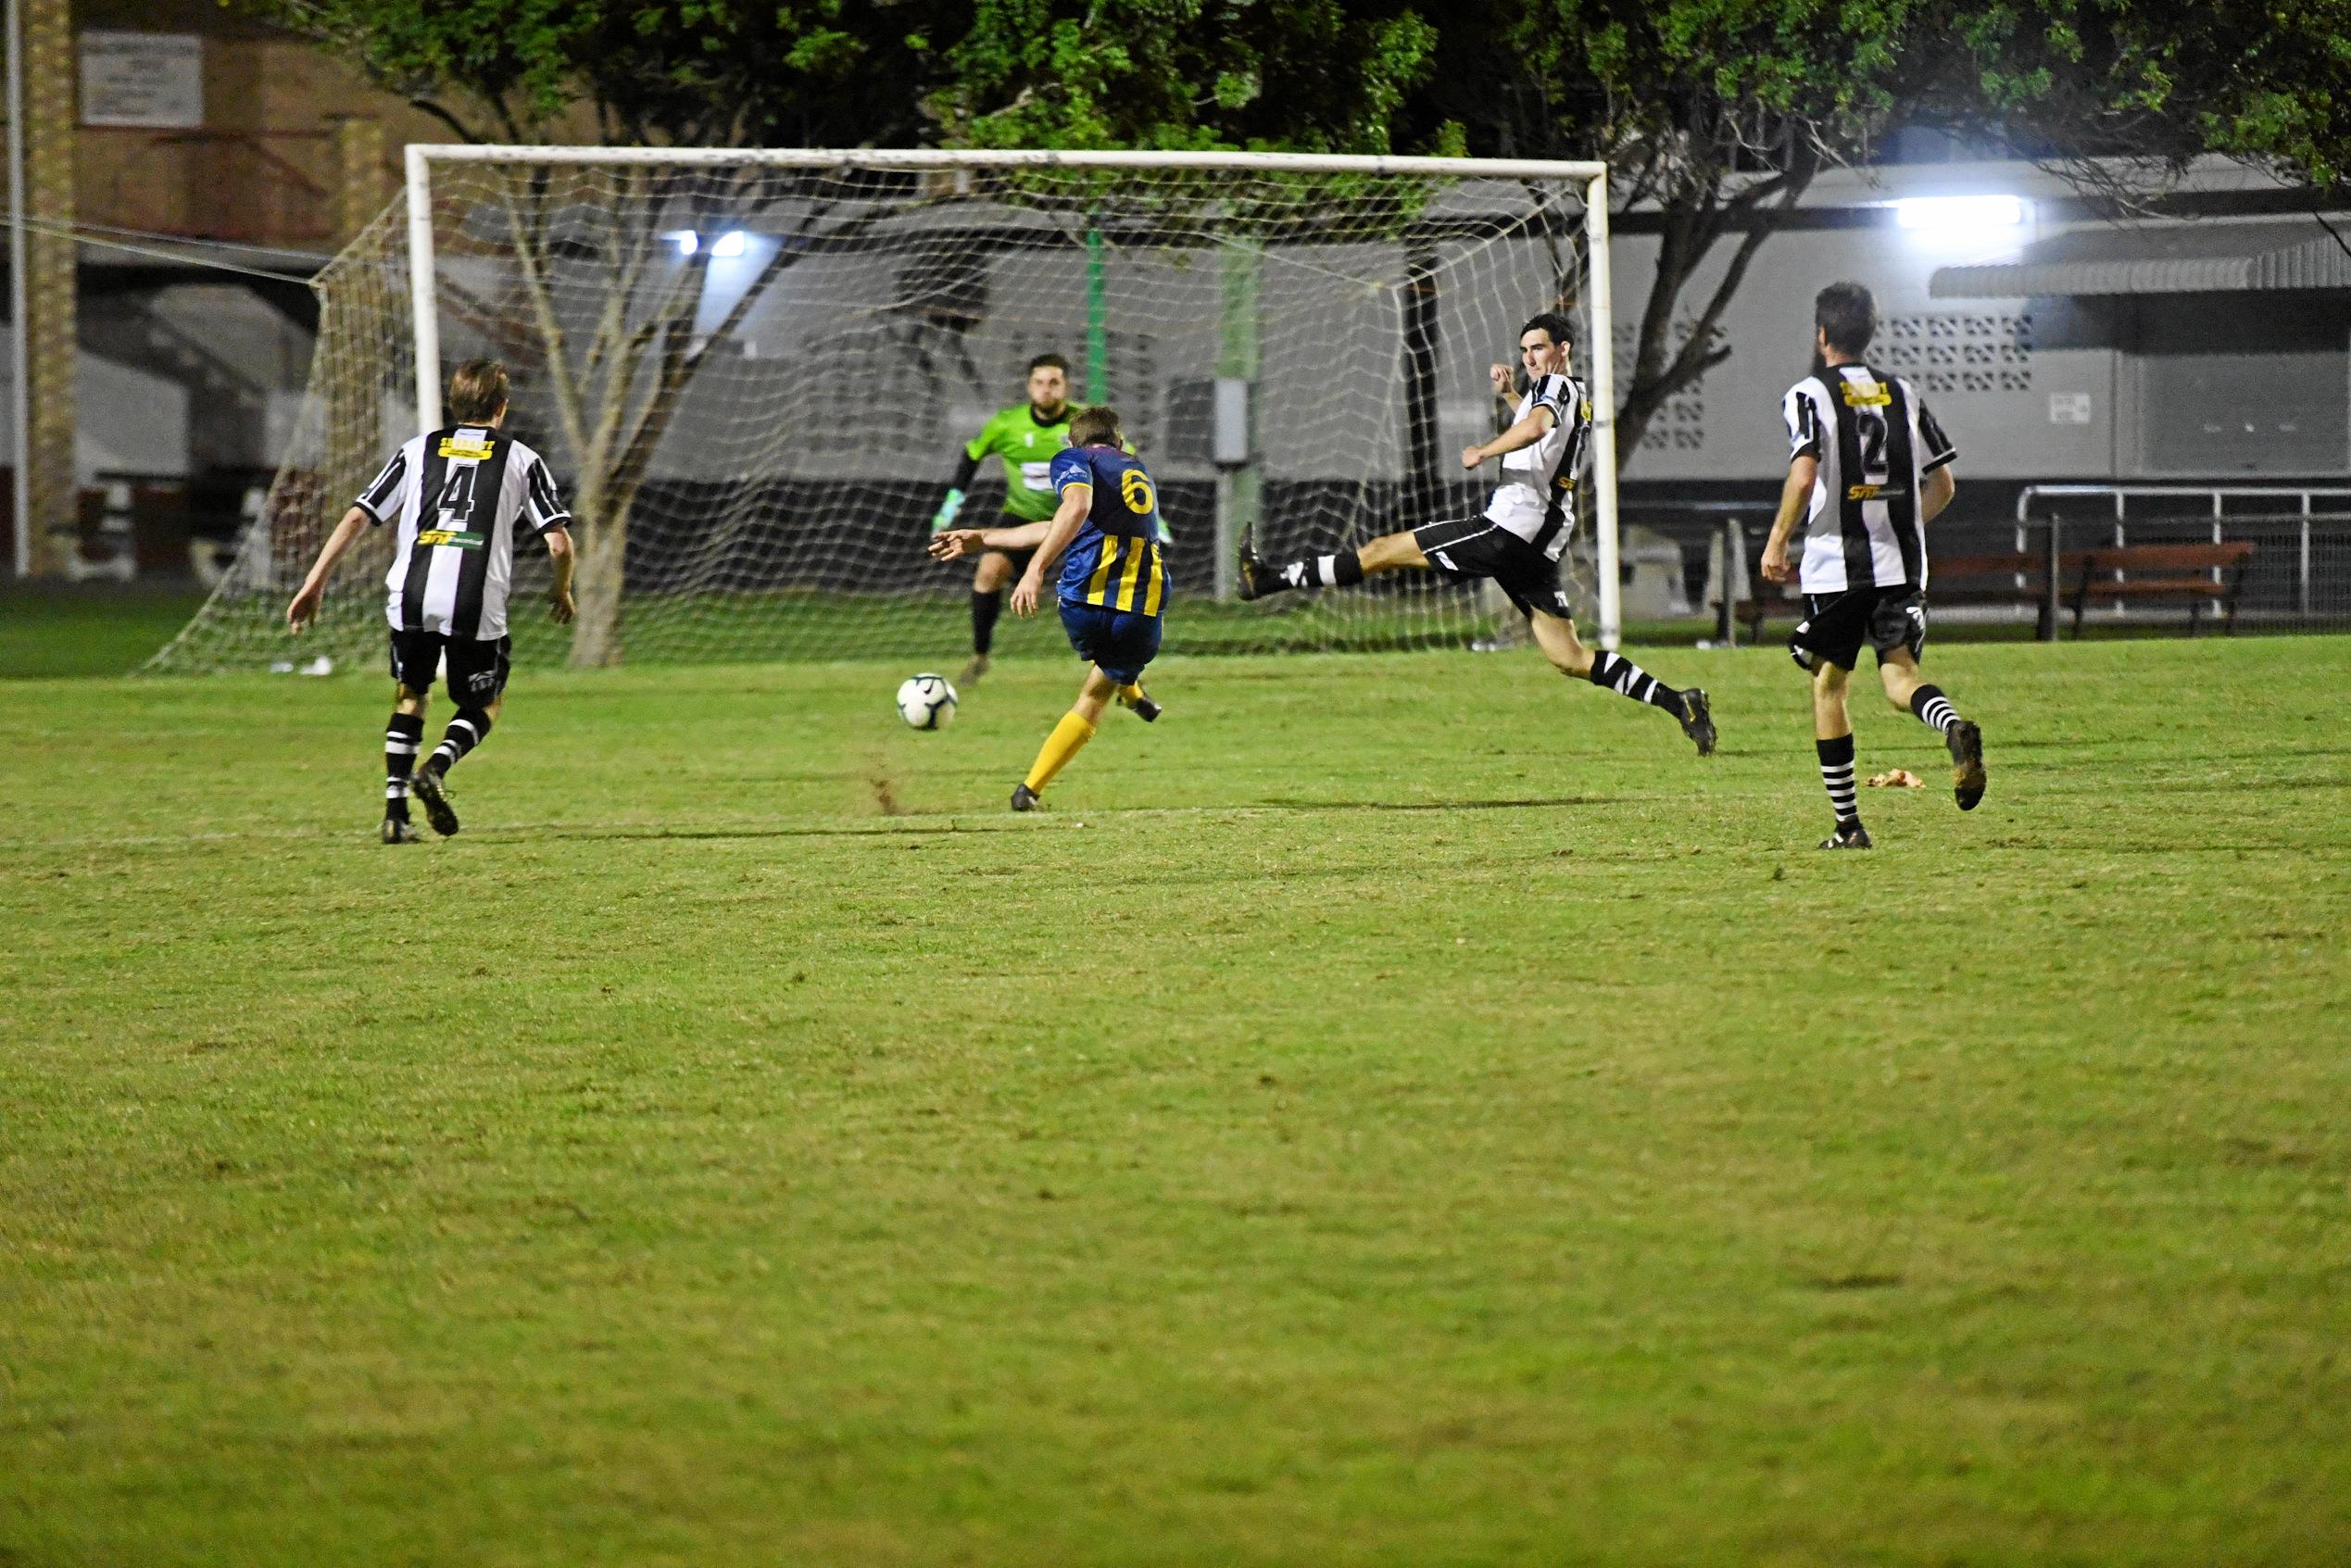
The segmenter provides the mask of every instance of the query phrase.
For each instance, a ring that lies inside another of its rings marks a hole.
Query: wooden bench
[[[1930,607],[1958,605],[2023,605],[2036,608],[2040,634],[2049,634],[2048,560],[2045,553],[2025,551],[1955,557],[1930,557]],[[1734,606],[1734,612],[1745,622],[1750,642],[1760,641],[1763,622],[1777,608],[1801,617],[1804,600],[1782,596],[1779,585],[1764,583],[1757,569],[1747,597]],[[2079,577],[2091,552],[2065,552],[2059,559],[2060,582]]]
[[[2087,607],[2093,603],[2120,603],[2156,600],[2185,601],[2189,609],[2189,635],[2196,635],[2206,605],[2218,602],[2225,611],[2224,631],[2233,635],[2238,596],[2255,546],[2248,541],[2132,546],[2088,551],[2082,558],[2072,597],[2073,634],[2080,637]]]

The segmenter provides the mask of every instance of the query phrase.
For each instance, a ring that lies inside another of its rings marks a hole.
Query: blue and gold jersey
[[[1168,577],[1158,541],[1162,533],[1155,485],[1138,459],[1109,445],[1066,448],[1053,458],[1050,482],[1056,497],[1073,483],[1091,486],[1090,513],[1063,558],[1058,594],[1062,601],[1156,617],[1163,613]]]

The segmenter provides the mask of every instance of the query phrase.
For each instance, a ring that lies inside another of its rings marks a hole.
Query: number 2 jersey
[[[1050,483],[1057,497],[1074,483],[1091,486],[1090,511],[1062,559],[1058,591],[1061,601],[1157,617],[1163,613],[1168,579],[1159,541],[1162,533],[1154,485],[1140,460],[1112,446],[1094,445],[1063,449],[1051,462]]]
[[[459,425],[409,441],[356,500],[375,525],[396,521],[398,546],[387,577],[387,621],[395,631],[428,632],[457,638],[493,640],[505,636],[516,531],[527,527],[534,537],[571,521],[545,462],[534,449],[493,428]]]
[[[1804,594],[1827,595],[1862,587],[1925,587],[1928,570],[1921,522],[1920,490],[1925,476],[1952,462],[1956,451],[1906,380],[1884,375],[1862,362],[1820,370],[1791,388],[1782,401],[1791,443],[1791,459],[1812,455],[1819,464],[1810,503],[1799,582]]]

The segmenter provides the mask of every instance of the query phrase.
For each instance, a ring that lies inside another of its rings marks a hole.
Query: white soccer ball
[[[953,686],[939,673],[926,672],[914,675],[903,682],[898,690],[896,701],[899,714],[910,727],[919,730],[936,730],[945,728],[955,716],[958,699]]]

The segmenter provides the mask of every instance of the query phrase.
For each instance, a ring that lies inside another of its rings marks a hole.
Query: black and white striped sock
[[[1830,799],[1840,828],[1859,825],[1854,774],[1854,748],[1853,735],[1848,734],[1833,739],[1817,740],[1817,750],[1822,781]]]
[[[1597,651],[1587,678],[1594,684],[1626,696],[1663,709],[1679,719],[1684,711],[1682,693],[1656,680],[1637,665],[1612,652]]]
[[[451,721],[445,732],[444,739],[424,765],[444,775],[485,738],[492,726],[491,717],[484,709],[464,708]]]
[[[1290,588],[1348,586],[1362,582],[1364,574],[1357,553],[1350,550],[1295,561],[1280,568],[1279,576],[1284,585]]]
[[[1941,689],[1931,684],[1922,684],[1915,690],[1910,702],[1911,710],[1921,721],[1946,734],[1960,717]]]
[[[423,725],[422,717],[395,713],[388,722],[385,738],[386,784],[385,794],[385,814],[388,820],[407,822],[409,784],[421,743]]]

